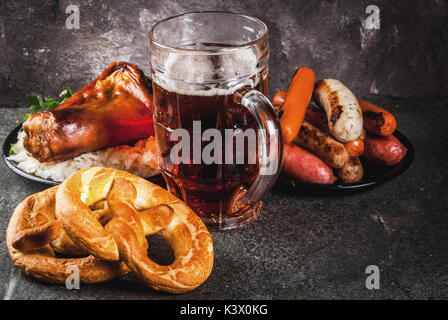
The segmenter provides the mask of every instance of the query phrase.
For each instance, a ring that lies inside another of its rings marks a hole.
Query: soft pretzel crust
[[[15,210],[10,220],[7,231],[7,246],[11,257],[15,264],[26,274],[40,280],[53,283],[64,283],[71,272],[69,267],[74,266],[78,267],[81,283],[95,283],[108,281],[126,274],[129,270],[124,263],[103,261],[87,253],[85,249],[74,244],[68,237],[55,219],[55,195],[58,187],[53,187],[42,192],[30,196],[21,202]],[[89,255],[81,258],[55,258],[55,252],[70,256]],[[43,227],[51,225],[51,229],[43,230]]]
[[[89,253],[103,260],[114,261],[122,260],[148,285],[155,289],[175,293],[181,293],[194,289],[207,279],[213,267],[213,248],[211,235],[201,220],[189,207],[166,190],[141,178],[124,171],[107,168],[99,168],[93,167],[76,172],[65,180],[58,189],[56,196],[56,217],[70,238],[78,245],[87,249]],[[158,265],[147,257],[147,242],[145,237],[156,232],[169,243],[174,251],[175,259],[171,265],[165,266]],[[111,211],[110,220],[102,224],[90,208],[97,203],[106,203],[107,209]]]

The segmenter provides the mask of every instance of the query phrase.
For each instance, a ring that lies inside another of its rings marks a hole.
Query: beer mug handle
[[[283,138],[280,124],[276,113],[270,101],[261,93],[255,90],[251,90],[242,96],[241,103],[252,115],[258,124],[257,149],[258,154],[259,172],[254,182],[247,191],[238,201],[238,207],[242,207],[256,203],[268,192],[275,182],[280,172],[283,156]]]

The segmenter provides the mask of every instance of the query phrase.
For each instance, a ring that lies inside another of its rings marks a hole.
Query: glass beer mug
[[[268,34],[266,25],[258,19],[240,14],[220,12],[198,12],[183,14],[160,21],[150,30],[150,65],[153,84],[154,120],[160,167],[169,190],[193,209],[211,230],[222,230],[234,228],[248,223],[258,216],[261,206],[261,199],[277,179],[281,165],[283,146],[281,131],[277,116],[268,98]]]

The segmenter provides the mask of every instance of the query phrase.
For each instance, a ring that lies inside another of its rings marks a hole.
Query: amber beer
[[[267,98],[268,64],[269,51],[266,25],[258,19],[238,14],[219,12],[197,12],[171,17],[156,24],[150,31],[150,59],[154,104],[153,112],[155,132],[159,150],[159,164],[170,191],[185,202],[199,215],[209,228],[221,230],[233,228],[249,223],[258,216],[261,206],[260,198],[270,189],[278,175],[282,154],[282,140],[279,122],[274,110]],[[206,150],[222,161],[211,161],[203,159]],[[236,131],[235,140],[227,141],[228,131]],[[208,147],[218,140],[223,142],[215,148]],[[189,146],[177,154],[179,144]],[[245,134],[256,131],[256,139]],[[206,138],[207,131],[215,134]],[[238,138],[242,138],[247,143],[242,143]],[[178,136],[179,131],[184,135]]]
[[[208,95],[204,92],[200,92],[196,95],[170,91],[157,84],[154,84],[155,120],[155,128],[159,143],[159,149],[162,160],[161,169],[170,190],[178,197],[185,200],[194,211],[205,218],[217,219],[221,216],[239,215],[239,209],[233,206],[234,200],[242,192],[250,187],[258,173],[258,164],[249,164],[252,154],[247,154],[249,149],[246,143],[243,150],[235,150],[234,157],[240,152],[245,152],[246,164],[237,164],[235,160],[233,164],[193,164],[193,140],[191,140],[191,148],[190,163],[173,164],[170,157],[173,146],[179,141],[170,141],[170,135],[175,129],[184,128],[193,136],[193,121],[200,121],[202,130],[213,128],[218,129],[224,138],[225,129],[233,129],[237,127],[243,130],[250,128],[257,130],[257,124],[247,109],[235,101],[235,92],[225,95]],[[261,80],[254,88],[267,96],[267,78]],[[222,147],[222,154],[225,154],[225,147],[223,142]],[[238,90],[242,91],[249,89],[245,87]],[[202,147],[209,143],[204,141]]]

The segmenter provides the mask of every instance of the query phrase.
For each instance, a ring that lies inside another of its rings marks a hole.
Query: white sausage
[[[357,99],[353,93],[343,84],[340,81],[332,79],[324,79],[317,82],[313,98],[322,106],[327,116],[329,131],[336,139],[344,143],[352,141],[359,137],[363,128],[363,119],[362,112]]]

